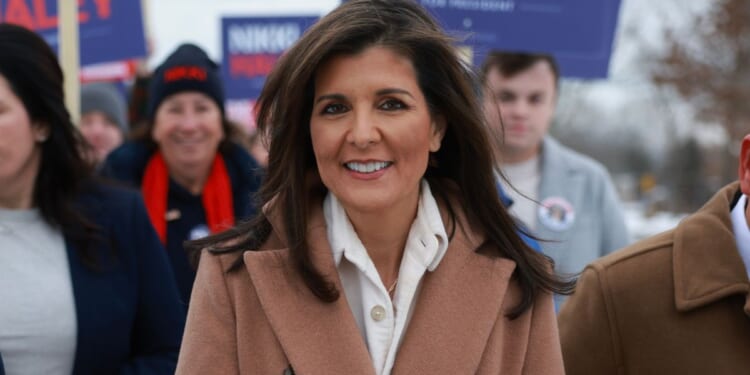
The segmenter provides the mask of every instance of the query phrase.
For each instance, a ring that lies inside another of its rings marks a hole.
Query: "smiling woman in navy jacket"
[[[141,189],[150,219],[164,246],[177,283],[181,298],[186,306],[189,301],[196,272],[182,244],[187,240],[194,240],[232,227],[235,223],[253,217],[254,211],[251,198],[258,188],[260,167],[241,144],[242,133],[227,119],[224,109],[224,92],[218,67],[199,46],[183,43],[154,72],[148,94],[148,121],[146,126],[135,130],[132,135],[133,139],[114,150],[108,157],[100,174]]]
[[[107,186],[93,180],[81,151],[86,149],[64,106],[63,76],[54,53],[38,35],[18,26],[0,23],[0,104],[0,302],[0,360],[8,374],[172,374],[174,370],[184,319],[175,283],[163,249],[149,221],[143,202],[137,193]]]

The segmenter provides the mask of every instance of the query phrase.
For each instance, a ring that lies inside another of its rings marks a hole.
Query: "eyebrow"
[[[315,102],[316,103],[318,103],[325,100],[344,100],[347,98],[342,94],[326,94],[328,95],[323,95],[317,98]]]
[[[403,94],[408,96],[412,98],[414,98],[412,94],[408,91],[403,89],[393,88],[385,88],[387,89],[382,89],[376,92],[377,95],[382,96],[380,95],[397,94]]]
[[[495,91],[495,95],[501,95],[522,96],[520,97],[529,96],[546,96],[546,93],[541,90],[537,91],[533,91],[526,93],[519,93],[515,90],[505,89],[501,89],[496,92]]]
[[[414,99],[414,96],[408,91],[403,89],[393,88],[386,88],[377,91],[376,94],[378,96],[393,94],[401,94],[406,95]],[[315,103],[318,103],[324,100],[345,100],[346,96],[342,94],[328,94],[326,95],[322,95],[315,100]]]

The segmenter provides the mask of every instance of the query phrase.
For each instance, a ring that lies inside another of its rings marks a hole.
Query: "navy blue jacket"
[[[201,197],[192,194],[170,179],[167,207],[168,211],[176,210],[180,212],[180,218],[167,222],[167,255],[176,278],[182,301],[188,303],[195,277],[195,271],[183,246],[184,241],[197,238],[208,233],[207,223]],[[260,184],[260,167],[245,149],[233,144],[227,152],[222,153],[230,179],[232,188],[235,222],[250,218],[255,212],[252,199]],[[115,179],[139,190],[146,166],[153,152],[143,142],[128,142],[113,151],[108,157],[100,172],[103,176]]]
[[[84,265],[78,253],[77,246],[70,233],[64,233],[70,267],[78,330],[73,374],[174,374],[185,318],[185,312],[179,301],[178,293],[162,245],[149,221],[141,196],[134,191],[92,184],[76,203],[76,208],[100,229],[98,235],[105,240],[96,242],[94,251],[98,264],[96,270]],[[4,373],[0,357],[0,375]]]

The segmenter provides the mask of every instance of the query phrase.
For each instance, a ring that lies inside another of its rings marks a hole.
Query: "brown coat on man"
[[[222,255],[203,253],[193,293],[177,373],[182,374],[356,374],[375,374],[366,346],[343,293],[335,303],[323,303],[311,293],[291,263],[289,250],[285,248],[278,233],[284,233],[279,222],[269,215],[275,232],[260,251],[247,251],[243,254],[245,266],[236,272],[225,272],[238,256],[234,254]],[[459,224],[443,260],[434,272],[425,274],[419,296],[396,359],[392,374],[564,374],[551,294],[541,293],[532,307],[515,320],[509,320],[504,314],[517,303],[520,295],[519,285],[511,277],[516,264],[509,260],[484,256],[473,251],[484,241],[480,234],[470,232],[468,223],[459,215]],[[308,240],[316,267],[342,290],[329,245],[321,203],[313,206],[309,223]]]
[[[739,193],[739,183],[734,183],[722,189],[699,211],[684,220],[674,229],[643,241],[596,261],[584,270],[576,292],[562,308],[559,317],[560,331],[566,370],[569,375],[612,374],[654,375],[679,374],[750,374],[750,284],[745,266],[737,248],[730,217],[730,206]]]

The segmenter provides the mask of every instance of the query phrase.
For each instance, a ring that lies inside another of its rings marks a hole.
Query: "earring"
[[[48,134],[38,134],[36,138],[37,142],[42,143],[43,143],[47,140],[48,136]]]

